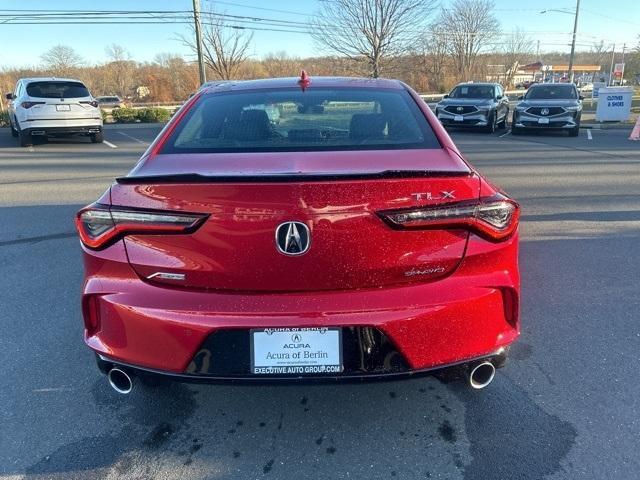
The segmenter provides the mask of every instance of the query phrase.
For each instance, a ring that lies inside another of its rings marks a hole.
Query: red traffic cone
[[[633,140],[636,141],[640,140],[640,116],[638,116],[637,120],[629,138],[629,140]]]

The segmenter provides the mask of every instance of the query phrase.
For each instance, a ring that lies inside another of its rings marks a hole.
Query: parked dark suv
[[[525,95],[521,97],[513,113],[512,126],[512,134],[516,135],[527,129],[554,129],[567,130],[570,136],[578,136],[582,107],[582,98],[574,84],[537,84],[530,87]]]
[[[436,105],[436,114],[441,123],[446,126],[481,128],[488,132],[493,133],[498,128],[506,128],[509,111],[509,103],[504,93],[501,85],[493,83],[462,83],[457,86]]]

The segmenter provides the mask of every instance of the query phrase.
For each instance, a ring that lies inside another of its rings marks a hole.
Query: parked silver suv
[[[537,84],[530,87],[525,95],[521,97],[513,113],[512,128],[512,134],[517,135],[526,129],[554,129],[567,130],[570,136],[578,136],[582,109],[582,98],[579,94],[577,88],[574,84]]]
[[[441,123],[446,126],[481,128],[488,132],[492,133],[499,128],[506,128],[509,111],[509,103],[500,84],[493,83],[462,83],[457,86],[437,104],[435,112]]]

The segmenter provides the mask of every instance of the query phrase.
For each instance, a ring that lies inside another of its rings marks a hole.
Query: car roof
[[[50,81],[71,82],[76,82],[84,84],[85,83],[78,79],[69,78],[47,77],[31,77],[29,78],[23,78],[19,80],[28,83],[39,81]]]
[[[266,89],[289,88],[298,86],[299,77],[286,77],[282,78],[275,78],[235,81],[236,80],[207,82],[200,88],[208,92],[253,90]],[[341,87],[364,88],[405,89],[404,84],[398,80],[377,78],[343,77],[336,77],[320,76],[316,77],[310,76],[309,78],[311,82],[307,88],[311,89],[316,88],[332,88]]]
[[[462,82],[458,84],[457,83],[456,87],[461,86],[494,86],[499,85],[498,83],[488,82]]]

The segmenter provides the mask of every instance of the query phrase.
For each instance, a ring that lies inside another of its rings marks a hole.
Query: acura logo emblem
[[[542,108],[541,111],[541,115],[545,116],[549,114],[549,109],[547,108]]]
[[[286,255],[299,255],[303,254],[309,249],[310,243],[310,234],[308,226],[301,222],[293,221],[280,224],[277,228],[275,234],[276,246],[279,251]]]
[[[464,107],[460,106],[458,106],[457,109],[457,111],[462,112],[464,109]]]

